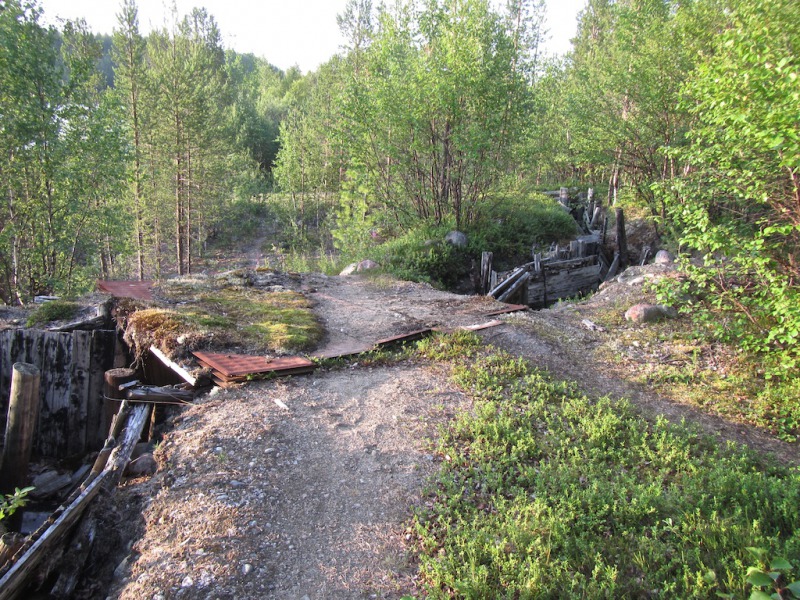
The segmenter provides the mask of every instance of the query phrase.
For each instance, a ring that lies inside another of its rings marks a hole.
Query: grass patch
[[[75,318],[83,307],[81,304],[75,302],[63,300],[53,300],[39,305],[35,310],[28,318],[26,322],[26,327],[34,327],[38,325],[42,325],[56,321],[65,321]]]
[[[477,399],[473,413],[461,415],[442,436],[438,451],[445,461],[414,521],[421,559],[421,572],[430,598],[708,598],[719,592],[743,596],[751,590],[745,579],[752,558],[747,547],[763,548],[772,556],[800,556],[800,470],[775,467],[736,447],[724,447],[661,420],[651,424],[636,416],[625,402],[591,401],[568,384],[551,380],[522,361],[495,350],[481,352],[467,334],[451,337],[436,337],[419,344],[423,356],[451,361],[453,379]]]
[[[800,384],[796,378],[766,379],[764,357],[749,353],[736,346],[709,339],[692,323],[684,318],[645,325],[632,325],[620,320],[622,308],[591,315],[594,321],[618,333],[596,352],[601,361],[609,361],[618,365],[617,375],[648,387],[657,393],[745,424],[758,426],[787,442],[796,442],[800,436]]]
[[[156,308],[141,310],[129,315],[126,335],[137,349],[144,350],[153,344],[171,355],[178,348],[191,350],[212,346],[216,348],[235,348],[244,352],[277,353],[300,351],[314,346],[321,338],[322,329],[311,310],[310,302],[301,294],[292,291],[270,292],[244,288],[226,288],[211,291],[206,290],[170,309]]]

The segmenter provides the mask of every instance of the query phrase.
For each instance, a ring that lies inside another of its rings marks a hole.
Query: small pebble
[[[243,575],[247,575],[253,570],[253,566],[249,563],[245,563],[242,567],[242,573]]]

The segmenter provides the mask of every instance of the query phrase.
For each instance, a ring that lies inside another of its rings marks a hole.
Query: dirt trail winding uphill
[[[429,441],[437,436],[437,426],[471,404],[461,392],[451,387],[433,364],[372,365],[355,359],[349,366],[290,379],[253,383],[213,394],[175,417],[173,427],[156,453],[162,468],[153,479],[128,485],[118,496],[133,507],[142,504],[142,520],[129,523],[136,529],[136,540],[115,572],[111,598],[265,598],[311,600],[324,599],[397,598],[418,592],[404,528],[413,505],[437,462]],[[549,311],[502,316],[506,324],[480,332],[487,341],[551,370],[555,376],[573,380],[590,394],[629,398],[647,418],[662,414],[673,420],[688,419],[707,432],[778,454],[785,462],[799,462],[798,446],[781,443],[749,427],[745,428],[653,395],[619,379],[608,366],[592,364],[591,355],[611,332],[585,330],[580,321],[592,315],[592,304],[564,305]],[[462,297],[410,283],[343,277],[307,276],[303,282],[328,333],[325,348],[370,341],[430,326],[452,327],[486,322],[498,305],[481,298]],[[87,598],[98,590],[85,589]]]

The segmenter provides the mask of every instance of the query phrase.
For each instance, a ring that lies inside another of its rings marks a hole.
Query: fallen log
[[[138,386],[126,391],[127,401],[135,403],[172,404],[186,404],[191,403],[194,399],[194,394],[191,392],[170,387],[146,386]]]
[[[91,474],[85,483],[68,502],[68,504],[57,509],[40,531],[45,530],[39,536],[37,531],[17,554],[24,552],[19,558],[15,555],[13,563],[8,569],[4,569],[0,581],[0,600],[11,600],[18,597],[24,590],[30,578],[45,558],[51,558],[51,553],[82,516],[95,496],[101,491],[112,491],[119,482],[136,444],[149,417],[150,407],[144,404],[133,407],[130,412],[121,439],[111,452],[108,462],[99,475]],[[120,411],[118,417],[124,413]]]
[[[502,302],[506,301],[519,291],[525,286],[526,286],[530,277],[530,272],[525,272],[522,276],[517,279],[515,283],[510,286],[504,293],[497,298],[498,301]]]

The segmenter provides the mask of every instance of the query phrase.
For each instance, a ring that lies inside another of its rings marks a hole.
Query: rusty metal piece
[[[510,304],[505,308],[490,312],[485,314],[485,316],[494,316],[498,315],[526,310],[529,308],[527,305],[515,304]]]
[[[314,363],[302,357],[292,357],[270,358],[258,356],[235,354],[223,354],[200,352],[193,352],[193,354],[203,366],[211,368],[219,378],[228,381],[245,378],[249,375],[255,375],[272,373],[283,375],[311,372],[315,367]]]
[[[419,340],[430,335],[434,331],[430,328],[422,329],[380,340],[375,343],[375,346],[381,347],[403,342]]]
[[[107,281],[97,280],[97,287],[98,291],[108,293],[120,298],[130,298],[151,301],[153,300],[152,291],[153,281]]]

